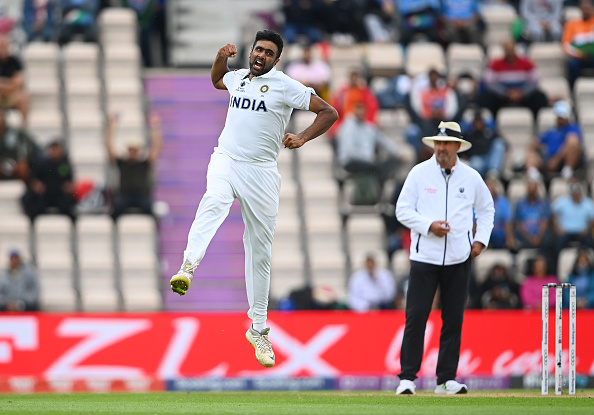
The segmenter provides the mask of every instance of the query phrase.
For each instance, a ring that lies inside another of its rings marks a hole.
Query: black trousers
[[[470,276],[471,260],[469,259],[463,263],[446,266],[440,266],[415,261],[411,261],[410,274],[406,306],[406,324],[400,353],[401,367],[400,379],[415,380],[421,367],[424,345],[425,328],[429,316],[436,291],[439,285],[440,290],[442,326],[436,372],[438,384],[455,379],[459,361],[461,341],[461,332]]]

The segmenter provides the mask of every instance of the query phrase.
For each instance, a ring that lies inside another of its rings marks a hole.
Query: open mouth
[[[263,60],[259,59],[255,59],[253,64],[253,68],[257,70],[261,70],[264,68],[264,64]]]

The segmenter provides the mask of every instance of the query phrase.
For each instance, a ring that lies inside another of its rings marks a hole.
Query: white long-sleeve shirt
[[[375,269],[375,278],[370,277],[368,269],[361,269],[352,275],[349,282],[348,293],[348,305],[350,309],[360,312],[364,312],[383,304],[394,300],[396,288],[395,280],[391,272],[386,269]]]
[[[458,159],[449,176],[445,175],[434,154],[430,159],[415,166],[409,173],[397,202],[396,209],[397,219],[411,230],[410,260],[437,265],[453,265],[466,261],[469,257],[473,241],[478,241],[487,247],[493,226],[495,209],[492,196],[479,173]],[[450,225],[450,232],[441,238],[429,231],[431,224],[439,220],[447,220]],[[473,212],[477,222],[476,234],[473,238]]]

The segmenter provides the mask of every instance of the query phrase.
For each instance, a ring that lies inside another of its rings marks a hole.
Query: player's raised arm
[[[338,113],[334,108],[325,101],[316,95],[312,94],[310,102],[309,110],[317,114],[317,115],[312,124],[299,134],[294,134],[286,133],[282,141],[285,147],[292,149],[299,148],[307,142],[319,136],[327,131],[338,119]]]
[[[212,67],[211,72],[211,79],[213,84],[215,88],[222,90],[227,89],[223,82],[223,77],[226,73],[230,71],[229,67],[227,62],[229,57],[234,58],[237,54],[237,49],[235,45],[231,44],[227,44],[221,48],[218,52]]]

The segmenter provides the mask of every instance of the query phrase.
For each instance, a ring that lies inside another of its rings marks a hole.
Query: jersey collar
[[[255,76],[254,79],[256,78],[260,79],[261,78],[269,78],[275,75],[277,71],[275,66],[270,71],[265,74],[259,76]],[[249,75],[249,70],[248,73]]]

